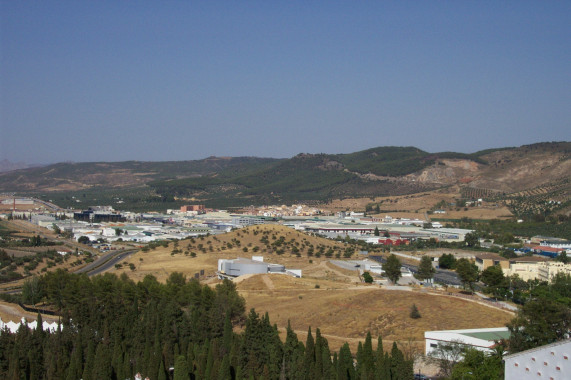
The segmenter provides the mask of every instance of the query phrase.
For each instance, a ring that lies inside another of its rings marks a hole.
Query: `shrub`
[[[415,304],[413,304],[410,311],[410,318],[417,319],[421,318],[421,315],[418,309]]]
[[[363,279],[365,283],[371,283],[373,282],[373,278],[370,274],[369,272],[364,272],[363,275]]]

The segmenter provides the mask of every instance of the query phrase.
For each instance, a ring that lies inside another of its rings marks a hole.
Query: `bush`
[[[364,272],[363,275],[363,279],[365,283],[369,283],[369,284],[373,282],[373,278],[370,274],[369,272]]]
[[[421,318],[421,315],[418,309],[415,304],[413,304],[410,311],[410,318],[417,319]]]

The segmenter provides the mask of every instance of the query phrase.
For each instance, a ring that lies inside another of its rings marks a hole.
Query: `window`
[[[438,345],[434,343],[431,343],[430,346],[432,348],[437,348]]]

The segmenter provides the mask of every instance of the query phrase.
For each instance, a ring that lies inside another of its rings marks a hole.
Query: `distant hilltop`
[[[571,184],[571,142],[546,142],[516,147],[489,149],[469,154],[452,152],[429,153],[415,147],[379,147],[346,154],[313,154],[303,153],[287,159],[248,157],[209,157],[201,160],[149,162],[135,161],[115,162],[61,163],[0,173],[0,192],[37,193],[67,192],[68,198],[81,197],[82,201],[89,201],[89,191],[94,191],[93,198],[99,203],[108,197],[108,204],[120,202],[124,205],[164,208],[171,208],[188,201],[220,208],[267,204],[326,203],[336,199],[405,195],[454,187],[465,198],[501,198],[509,203],[520,202],[528,195],[533,196],[540,202],[560,202],[567,209]]]
[[[10,161],[6,159],[2,160],[0,160],[0,173],[12,171],[16,170],[29,168],[38,165],[32,165],[22,162],[17,162],[15,163]]]

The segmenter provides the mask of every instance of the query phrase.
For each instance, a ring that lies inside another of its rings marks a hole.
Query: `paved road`
[[[96,275],[104,272],[111,268],[116,264],[120,262],[128,257],[138,251],[138,249],[128,250],[114,251],[104,255],[98,258],[98,259],[73,273],[86,273],[90,276]]]
[[[138,249],[133,249],[129,250],[114,251],[107,254],[99,257],[93,262],[79,269],[72,273],[86,273],[89,277],[100,274],[112,268],[116,264],[120,262],[138,251]],[[21,293],[21,288],[15,288],[7,290],[3,289],[0,289],[0,293],[12,294],[16,294]]]
[[[447,270],[441,269],[436,269],[436,272],[434,276],[434,281],[442,283],[449,285],[462,285],[462,283],[458,277],[455,272]],[[418,273],[418,266],[407,264],[403,264],[401,265],[407,268],[413,273]],[[370,259],[377,261],[381,263],[385,262],[387,260],[381,256],[369,256]]]

